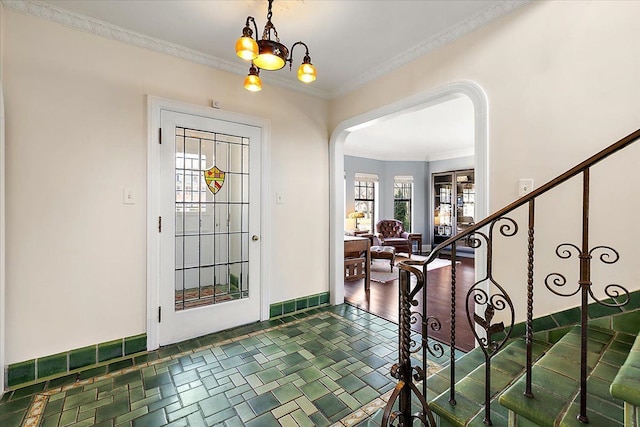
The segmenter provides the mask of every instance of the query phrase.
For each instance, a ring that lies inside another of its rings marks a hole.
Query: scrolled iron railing
[[[578,420],[587,424],[587,334],[588,304],[590,299],[599,304],[614,307],[624,306],[629,301],[629,291],[619,284],[605,285],[604,293],[615,303],[605,303],[594,296],[591,279],[591,264],[594,254],[602,263],[613,264],[619,260],[618,251],[608,246],[589,247],[590,168],[596,164],[640,139],[640,130],[637,130],[525,196],[438,245],[425,261],[410,260],[400,263],[399,282],[399,362],[392,367],[391,374],[398,382],[385,408],[382,425],[412,426],[414,421],[420,420],[424,425],[435,426],[434,418],[427,400],[426,367],[429,353],[436,358],[444,353],[442,345],[428,342],[429,332],[440,328],[441,321],[411,309],[418,305],[417,296],[422,289],[422,308],[426,314],[428,300],[427,265],[439,256],[445,248],[451,250],[451,299],[450,371],[449,403],[456,405],[455,347],[456,277],[457,244],[462,241],[476,249],[484,245],[486,249],[485,269],[485,276],[476,281],[467,292],[465,306],[468,321],[477,342],[485,357],[485,388],[484,423],[491,426],[491,359],[510,339],[515,320],[515,309],[507,290],[493,278],[493,246],[495,236],[510,237],[518,234],[518,223],[507,215],[528,204],[527,243],[527,291],[525,339],[526,345],[525,396],[533,398],[532,388],[533,306],[535,238],[535,203],[537,198],[582,173],[582,227],[580,244],[564,243],[557,246],[556,255],[562,259],[570,259],[575,253],[579,259],[580,273],[577,289],[565,291],[568,279],[561,273],[549,273],[544,280],[545,287],[555,295],[565,297],[581,294],[581,344],[580,409]],[[417,322],[421,318],[422,342],[417,343],[411,339],[411,325]],[[422,350],[422,366],[412,366],[410,354]],[[420,411],[412,414],[412,395],[421,403]],[[498,312],[506,312],[500,317],[509,319],[509,324],[493,321]],[[480,315],[476,306],[484,308]],[[416,384],[422,381],[422,391]],[[412,274],[416,279],[412,288]],[[494,341],[493,336],[501,337]]]

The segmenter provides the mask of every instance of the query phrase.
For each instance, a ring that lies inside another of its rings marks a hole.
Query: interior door
[[[159,344],[164,345],[259,320],[260,316],[260,143],[260,129],[253,126],[194,115],[161,110],[160,187],[160,311]]]

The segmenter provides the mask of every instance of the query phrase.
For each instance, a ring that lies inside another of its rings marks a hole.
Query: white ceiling
[[[300,39],[308,45],[312,61],[318,71],[318,80],[308,85],[297,81],[296,70],[304,55],[303,49],[295,48],[292,72],[287,67],[277,72],[262,71],[263,91],[273,84],[328,99],[350,91],[525,4],[531,0],[297,0],[293,1],[275,0],[272,19],[283,44],[290,46]],[[238,84],[242,85],[242,76],[247,74],[249,64],[235,56],[234,43],[241,34],[248,15],[254,16],[260,34],[266,22],[267,0],[47,0],[41,1],[3,0],[3,4],[9,8],[43,17],[77,28],[188,59],[238,74]],[[453,144],[434,148],[430,151],[456,151],[468,138],[468,109],[457,111],[456,106],[465,109],[464,102],[459,101],[438,109],[427,109],[408,116],[387,121],[371,129],[357,131],[370,142],[361,142],[359,136],[353,135],[347,142],[357,150],[389,147],[389,139],[416,142],[415,134],[424,135],[423,141]],[[420,132],[404,132],[420,124]],[[416,146],[402,151],[415,153]],[[426,128],[424,123],[433,123],[433,127]],[[443,112],[449,114],[448,119],[443,119]]]
[[[352,156],[369,158],[378,160],[433,161],[474,155],[474,109],[471,99],[461,95],[452,99],[414,111],[377,121],[369,126],[363,127],[348,135],[344,147],[344,154]]]

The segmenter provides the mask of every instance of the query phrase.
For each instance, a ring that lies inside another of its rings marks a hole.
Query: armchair
[[[400,252],[407,253],[408,257],[411,258],[411,244],[408,238],[409,233],[405,232],[401,221],[395,220],[381,220],[376,225],[376,233],[377,245],[382,246],[391,246],[396,248],[396,252]]]

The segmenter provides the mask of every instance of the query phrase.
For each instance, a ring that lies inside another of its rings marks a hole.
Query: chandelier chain
[[[269,0],[268,5],[267,22],[264,29],[262,39],[266,40],[270,39],[270,33],[272,29],[274,31],[273,32],[277,42],[280,43],[280,40],[277,31],[275,27],[272,23],[271,21],[272,15],[272,6],[273,0]]]

